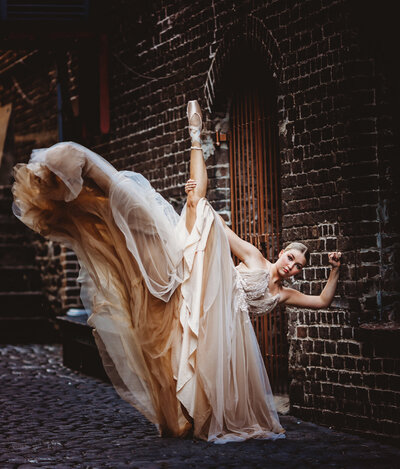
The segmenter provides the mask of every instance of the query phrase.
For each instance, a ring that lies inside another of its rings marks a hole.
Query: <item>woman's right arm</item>
[[[223,224],[225,232],[227,236],[232,253],[246,265],[250,269],[261,268],[265,268],[265,259],[259,250],[255,246],[248,242],[242,239],[228,227],[222,217],[220,215],[220,218]]]

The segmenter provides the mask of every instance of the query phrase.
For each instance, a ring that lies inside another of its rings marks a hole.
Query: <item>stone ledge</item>
[[[354,338],[363,343],[363,356],[374,358],[380,357],[385,358],[396,359],[400,358],[400,348],[398,344],[400,343],[400,329],[399,324],[390,322],[391,323],[368,323],[362,324],[354,330]]]
[[[386,322],[388,323],[366,323],[362,324],[357,328],[355,330],[355,338],[361,341],[368,341],[373,338],[375,343],[382,340],[399,340],[400,336],[400,325],[397,323]]]
[[[370,323],[359,324],[361,329],[379,331],[396,331],[400,332],[400,323],[395,322],[391,322],[379,323],[372,322]]]
[[[87,316],[81,317],[58,316],[57,319],[61,332],[63,349],[63,363],[66,367],[83,373],[87,375],[99,378],[105,381],[109,381],[108,377],[105,371],[92,333],[92,329],[87,323]]]

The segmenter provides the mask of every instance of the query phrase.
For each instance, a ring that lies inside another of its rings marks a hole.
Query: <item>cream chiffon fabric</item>
[[[66,244],[75,251],[81,266],[82,301],[91,312],[88,322],[91,326],[106,370],[118,393],[157,426],[162,435],[183,437],[193,430],[194,436],[218,443],[256,438],[272,439],[285,437],[277,415],[269,382],[249,316],[245,288],[248,283],[232,262],[228,243],[221,221],[206,199],[201,199],[197,207],[196,223],[190,235],[185,228],[185,208],[181,216],[152,188],[146,179],[137,173],[117,171],[101,157],[77,144],[65,142],[49,148],[34,151],[29,163],[15,167],[14,212],[26,225],[48,238]]]

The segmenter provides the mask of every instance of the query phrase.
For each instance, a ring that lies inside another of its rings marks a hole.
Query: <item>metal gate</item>
[[[234,94],[232,99],[231,122],[229,140],[230,158],[232,229],[242,238],[258,247],[266,258],[272,262],[276,261],[280,247],[281,213],[279,175],[279,155],[276,113],[272,97],[262,93],[259,87]],[[252,320],[271,384],[274,393],[287,393],[287,387],[288,373],[287,319],[283,307],[279,306],[269,314]]]

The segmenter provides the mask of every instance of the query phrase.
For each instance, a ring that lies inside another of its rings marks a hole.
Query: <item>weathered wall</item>
[[[179,209],[184,201],[183,185],[188,176],[189,139],[186,129],[185,104],[190,99],[198,99],[206,112],[205,118],[208,137],[213,138],[213,127],[220,121],[218,99],[224,88],[224,69],[234,62],[238,46],[246,44],[265,57],[264,66],[273,73],[279,90],[278,103],[282,180],[283,242],[304,241],[313,252],[310,265],[293,285],[305,293],[319,294],[329,274],[327,255],[330,250],[343,251],[343,264],[337,294],[331,308],[319,311],[286,308],[289,319],[288,331],[291,411],[301,417],[350,429],[388,435],[399,435],[398,390],[400,358],[393,344],[397,331],[374,331],[361,326],[365,323],[399,320],[397,206],[396,167],[394,162],[397,155],[395,109],[391,102],[397,91],[392,79],[393,71],[384,59],[393,51],[392,37],[375,30],[365,35],[358,5],[348,1],[272,1],[258,2],[208,1],[188,2],[158,1],[143,7],[133,6],[131,1],[114,2],[110,16],[110,66],[111,129],[108,135],[91,135],[85,143],[122,169],[133,169],[147,176],[154,186]],[[208,160],[211,202],[229,218],[229,175],[226,150],[214,152]],[[73,305],[76,291],[71,283],[73,293],[69,300]],[[379,343],[372,346],[375,336]]]

